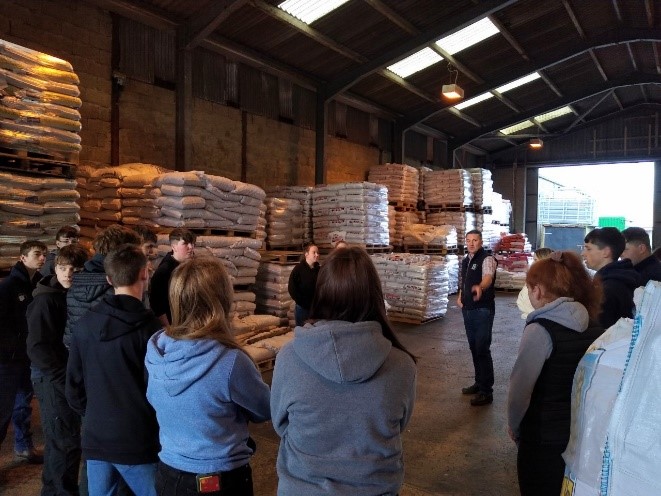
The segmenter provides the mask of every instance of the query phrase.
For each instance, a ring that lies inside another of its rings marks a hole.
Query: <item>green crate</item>
[[[626,219],[625,217],[616,217],[598,217],[598,227],[614,227],[621,231],[625,229]]]

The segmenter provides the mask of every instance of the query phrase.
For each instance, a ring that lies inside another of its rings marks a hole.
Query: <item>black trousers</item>
[[[520,441],[517,457],[517,469],[520,491],[522,496],[558,496],[561,490],[565,467],[565,463],[561,455],[566,448],[566,443],[562,444],[543,445],[536,443],[529,443]]]
[[[196,474],[191,473],[178,470],[159,461],[156,477],[156,491],[159,496],[195,496],[202,494],[209,496],[253,496],[253,491],[252,470],[248,464],[231,471],[220,473],[221,483],[221,491],[205,493],[198,493],[197,486]]]
[[[80,434],[80,416],[69,407],[64,394],[64,378],[54,378],[51,374],[43,377],[32,380],[34,390],[38,400],[41,412],[41,419],[45,444],[41,496],[75,496],[79,495],[78,476],[81,457]]]

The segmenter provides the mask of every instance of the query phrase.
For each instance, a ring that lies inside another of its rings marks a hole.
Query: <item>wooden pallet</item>
[[[290,265],[297,264],[301,259],[302,251],[263,251],[259,253],[261,253],[262,257],[261,261],[264,262],[276,263],[282,265]]]
[[[273,357],[259,362],[258,361],[257,366],[261,373],[264,373],[272,371],[274,369],[276,357]]]
[[[229,229],[203,228],[196,228],[182,227],[198,236],[212,236],[235,237],[251,238],[256,239],[256,231],[245,231]],[[157,229],[159,233],[168,234],[177,228],[171,227],[163,226]]]
[[[475,207],[475,213],[488,214],[492,214],[493,212],[492,207]]]
[[[444,318],[444,315],[441,315],[434,317],[426,319],[418,319],[413,317],[409,317],[395,314],[396,315],[392,315],[388,314],[388,319],[393,322],[409,324],[420,325],[432,322],[438,321]]]
[[[278,245],[274,246],[267,242],[266,244],[267,248],[267,250],[272,251],[298,251],[300,254],[303,250],[302,244],[284,245]]]
[[[417,203],[408,202],[392,201],[393,202],[389,202],[389,206],[394,206],[396,211],[405,212],[417,211]]]
[[[448,249],[444,246],[440,245],[416,244],[405,244],[403,247],[405,253],[423,254],[436,255],[445,255],[448,253]],[[454,248],[456,249],[456,245]]]
[[[392,245],[372,245],[368,244],[366,245],[358,245],[363,247],[369,254],[384,253],[390,253],[394,250]],[[350,246],[352,246],[351,243]]]
[[[453,203],[446,203],[448,204],[427,205],[424,210],[428,213],[456,212],[471,212],[475,209],[473,205],[465,205]]]
[[[45,155],[32,152],[25,150],[16,150],[0,147],[0,169],[12,172],[18,172],[27,173],[34,175],[52,176],[69,178],[74,178],[75,166],[78,161],[76,156],[75,163],[69,162],[74,158]]]

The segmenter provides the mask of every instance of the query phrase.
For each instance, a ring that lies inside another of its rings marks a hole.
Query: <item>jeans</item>
[[[114,496],[119,486],[120,478],[123,479],[136,496],[156,496],[155,479],[157,464],[155,463],[128,465],[88,459],[87,464],[88,487],[90,496]]]
[[[209,496],[253,496],[253,488],[252,471],[250,465],[248,464],[230,471],[219,474],[221,490],[205,493],[198,493],[197,488],[196,474],[180,471],[161,462],[159,462],[156,478],[157,496],[197,496],[200,494],[205,494]]]
[[[70,408],[66,400],[64,390],[65,386],[63,377],[57,379],[50,375],[33,379],[34,392],[39,402],[45,445],[41,496],[79,496],[78,478],[81,456],[80,433],[80,416]]]
[[[493,394],[494,375],[493,364],[490,348],[492,337],[492,331],[494,316],[494,312],[490,309],[486,308],[466,309],[462,309],[466,333],[472,357],[475,373],[475,382],[478,386],[481,393],[488,394]]]
[[[295,306],[295,321],[297,326],[302,326],[306,323],[305,322],[309,317],[309,310],[305,309],[297,304]]]
[[[520,440],[517,456],[517,472],[521,496],[556,496],[560,494],[564,475],[565,465],[562,455],[566,448],[567,443],[542,445],[537,443],[530,443]]]
[[[0,445],[5,440],[10,420],[13,422],[15,435],[14,448],[17,452],[33,449],[31,426],[31,415],[32,411],[31,402],[34,395],[30,377],[31,373],[29,363],[9,362],[0,364]]]

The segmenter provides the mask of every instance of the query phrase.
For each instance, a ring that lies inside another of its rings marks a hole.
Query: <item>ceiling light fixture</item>
[[[529,147],[532,149],[537,150],[542,148],[543,146],[543,140],[539,138],[532,138],[529,142]]]
[[[458,76],[459,72],[452,64],[448,64],[448,69],[450,73],[451,77],[451,84],[444,84],[442,87],[442,96],[450,100],[458,100],[463,98],[464,94],[463,90],[457,83]]]

